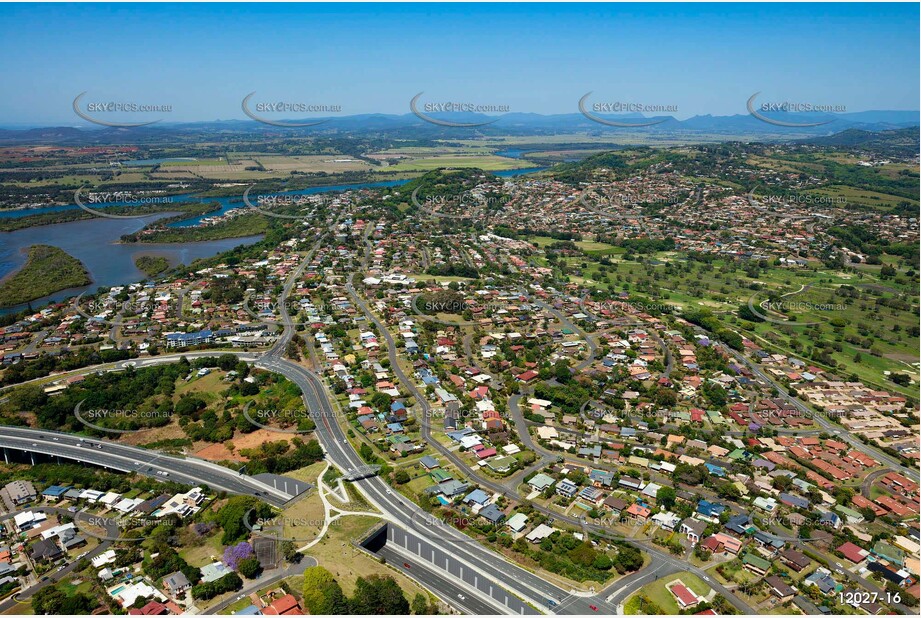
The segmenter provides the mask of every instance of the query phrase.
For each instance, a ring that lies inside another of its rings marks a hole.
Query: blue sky
[[[75,95],[87,90],[87,99],[171,105],[174,111],[161,117],[168,121],[244,118],[239,101],[254,90],[258,100],[340,105],[344,114],[377,112],[407,113],[410,98],[422,90],[426,99],[507,106],[514,112],[573,113],[580,96],[594,90],[592,101],[622,101],[679,106],[675,116],[745,114],[745,100],[759,90],[767,100],[793,100],[846,106],[848,112],[875,109],[916,110],[919,106],[919,6],[915,4],[718,4],[492,4],[404,4],[274,5],[224,4],[0,5],[0,56],[3,60],[0,124],[27,123],[80,124],[70,107]]]

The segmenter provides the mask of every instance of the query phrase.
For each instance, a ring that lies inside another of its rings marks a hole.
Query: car
[[[710,578],[708,576],[704,575],[702,577],[704,581],[710,582]]]
[[[391,489],[387,489],[386,492],[389,495],[393,495],[393,493]]]
[[[550,608],[557,606],[557,602],[551,599],[548,599],[547,602],[547,606]]]
[[[598,611],[598,607],[596,605],[590,604],[589,607],[591,610],[596,612]]]
[[[404,568],[408,568],[407,569],[411,568],[411,565],[409,563],[405,562],[403,564]]]
[[[96,447],[97,449],[101,450],[103,449],[103,445],[101,444],[97,444]]]
[[[36,442],[35,444],[33,441],[32,445],[33,447],[37,447],[38,446]]]
[[[461,600],[465,600],[465,596],[462,594],[458,593],[457,596],[457,598]]]
[[[51,438],[54,440],[52,441],[59,441],[59,439],[60,438],[56,437]]]

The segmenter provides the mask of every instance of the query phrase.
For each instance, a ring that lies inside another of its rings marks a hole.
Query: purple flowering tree
[[[232,570],[236,570],[241,561],[254,555],[253,547],[248,542],[244,541],[236,545],[225,548],[223,555],[223,563]]]

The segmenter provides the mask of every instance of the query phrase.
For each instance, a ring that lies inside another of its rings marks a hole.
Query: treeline
[[[703,309],[689,309],[684,312],[682,317],[688,321],[701,327],[713,334],[713,336],[723,342],[730,347],[738,351],[743,350],[743,340],[740,334],[728,329],[723,328],[718,318],[712,314],[709,310]]]
[[[426,273],[433,276],[445,276],[462,277],[475,279],[479,279],[479,273],[476,268],[460,262],[446,263],[429,267]]]
[[[671,251],[675,249],[675,242],[673,238],[669,237],[663,239],[641,238],[625,238],[615,244],[617,244],[632,253],[648,254],[663,251]]]
[[[0,378],[0,385],[7,386],[47,376],[53,372],[67,372],[89,366],[131,359],[131,354],[127,351],[114,349],[101,351],[89,348],[82,348],[77,351],[66,350],[55,356],[44,354],[33,360],[23,361],[7,367]]]
[[[354,595],[347,597],[338,583],[327,569],[319,566],[307,568],[304,573],[303,598],[304,607],[313,615],[409,615],[410,605],[403,592],[393,578],[389,576],[372,575],[357,578]],[[427,604],[423,597],[423,606],[428,610]],[[414,600],[414,606],[423,610]]]

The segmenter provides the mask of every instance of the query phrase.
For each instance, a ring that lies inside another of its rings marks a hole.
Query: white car
[[[459,593],[457,596],[457,598],[461,600],[465,600],[465,596],[464,595]]]

